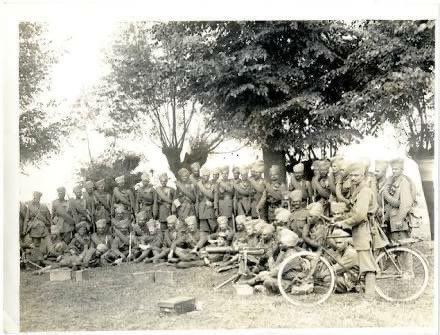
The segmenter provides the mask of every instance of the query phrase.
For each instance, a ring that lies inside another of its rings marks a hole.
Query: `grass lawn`
[[[50,282],[43,276],[34,276],[29,272],[21,271],[20,286],[20,313],[21,331],[140,330],[187,329],[205,329],[212,328],[223,329],[259,328],[370,327],[433,327],[433,260],[431,244],[426,243],[416,247],[426,254],[430,264],[431,276],[427,290],[418,300],[408,303],[391,303],[381,300],[378,296],[376,301],[369,304],[362,303],[357,294],[332,295],[328,301],[321,305],[307,308],[290,305],[280,296],[255,295],[251,296],[236,296],[230,284],[217,292],[213,292],[213,287],[230,277],[234,272],[219,274],[207,267],[181,270],[161,264],[156,265],[130,264],[115,267],[92,269],[90,273],[90,280],[82,282]],[[180,295],[195,297],[202,310],[176,316],[159,316],[158,301]],[[134,272],[160,270],[176,271],[176,283],[172,285],[164,285],[148,282],[147,277],[133,276]]]

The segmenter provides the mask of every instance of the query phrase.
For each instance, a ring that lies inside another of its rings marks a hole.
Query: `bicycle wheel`
[[[380,296],[386,300],[396,302],[402,302],[415,300],[423,293],[427,286],[428,282],[428,266],[423,258],[419,253],[405,247],[397,247],[390,249],[386,249],[378,256],[376,260],[379,270],[376,277],[376,291]]]
[[[278,272],[278,283],[279,289],[282,295],[286,300],[295,305],[317,305],[327,300],[332,293],[335,287],[335,274],[329,262],[324,257],[319,256],[315,253],[307,251],[301,251],[289,257],[283,261]]]

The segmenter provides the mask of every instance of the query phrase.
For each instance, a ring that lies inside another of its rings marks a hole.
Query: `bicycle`
[[[332,264],[339,264],[344,271],[347,280],[353,279],[353,287],[361,285],[361,278],[354,270],[348,269],[337,260],[328,246],[328,239],[334,228],[334,221],[330,218],[321,216],[326,228],[322,245],[317,251],[300,251],[283,261],[278,272],[278,284],[280,292],[286,300],[295,305],[316,305],[325,302],[335,290],[337,277],[333,268]],[[378,270],[376,274],[376,291],[379,296],[388,301],[395,302],[407,302],[417,299],[426,289],[428,282],[428,265],[425,257],[419,252],[406,247],[422,240],[409,239],[398,243],[388,244],[376,250],[380,251],[376,259]],[[411,258],[413,275],[404,272],[402,268],[402,260],[406,257]],[[376,225],[376,229],[382,230],[373,218],[372,223]]]

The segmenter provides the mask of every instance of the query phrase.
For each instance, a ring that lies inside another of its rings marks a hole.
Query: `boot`
[[[402,253],[400,256],[400,261],[402,268],[403,274],[402,278],[406,280],[409,280],[414,279],[415,275],[414,276],[413,263],[413,258],[411,254],[407,253]]]
[[[375,296],[376,279],[376,275],[375,272],[366,272],[365,277],[365,298],[368,300],[374,300]]]

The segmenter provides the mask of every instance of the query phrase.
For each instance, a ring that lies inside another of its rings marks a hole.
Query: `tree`
[[[19,104],[20,108],[19,125],[20,163],[22,166],[28,163],[35,164],[39,164],[46,156],[59,150],[60,141],[62,137],[68,133],[68,120],[63,118],[53,119],[48,116],[48,111],[56,108],[56,102],[49,98],[41,96],[47,92],[47,82],[51,68],[57,61],[57,55],[49,41],[45,36],[46,29],[43,25],[38,23],[22,22],[19,26]]]
[[[180,31],[171,29],[169,24],[157,24],[151,27],[148,23],[133,23],[122,26],[121,33],[115,40],[112,49],[107,56],[110,70],[102,85],[97,88],[96,110],[100,113],[107,113],[113,122],[111,127],[100,130],[110,137],[120,133],[144,135],[148,133],[157,141],[168,161],[170,169],[176,176],[180,167],[187,167],[197,160],[204,165],[208,156],[221,142],[221,136],[203,127],[204,119],[200,111],[202,107],[192,97],[186,88],[188,73],[193,73],[195,64],[188,58],[197,50],[192,45],[200,45],[192,39],[185,37]],[[182,161],[180,157],[186,143],[189,143],[190,151],[186,153]],[[189,136],[194,132],[196,136]]]

